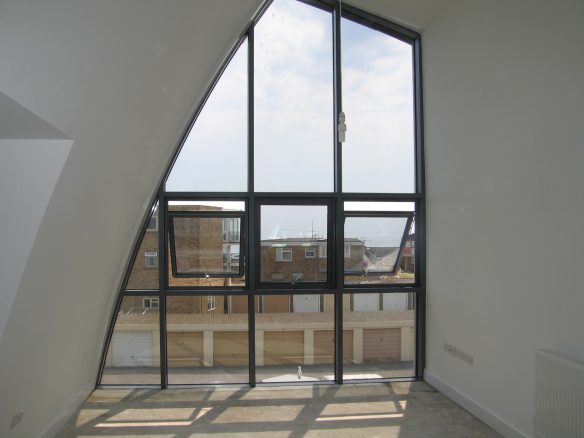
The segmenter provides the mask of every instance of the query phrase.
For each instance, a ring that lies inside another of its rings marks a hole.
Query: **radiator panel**
[[[535,406],[534,427],[536,438],[584,438],[584,365],[578,363],[547,350],[536,350],[535,388]]]

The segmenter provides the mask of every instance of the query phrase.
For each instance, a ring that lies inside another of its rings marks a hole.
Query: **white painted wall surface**
[[[487,1],[467,0],[454,3],[423,32],[428,210],[428,246],[427,371],[498,417],[508,434],[531,436],[534,401],[534,351],[538,348],[549,348],[584,362],[584,256],[584,169],[584,80],[584,3],[580,1],[504,0]],[[446,341],[474,356],[474,367],[447,354],[442,347]]]
[[[73,140],[38,140],[0,139],[0,188],[0,203],[2,207],[0,235],[0,340],[1,338],[27,261],[41,222],[58,178],[72,145]]]
[[[73,143],[67,136],[5,94],[0,91],[0,188],[0,204],[2,208],[0,234],[0,338],[1,338],[32,246],[54,188]]]

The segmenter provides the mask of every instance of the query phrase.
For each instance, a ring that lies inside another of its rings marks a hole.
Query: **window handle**
[[[338,141],[341,142],[345,142],[345,134],[347,130],[347,126],[345,122],[345,116],[344,112],[340,112],[338,116]]]

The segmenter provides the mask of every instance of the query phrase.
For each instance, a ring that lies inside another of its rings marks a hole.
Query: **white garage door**
[[[403,311],[407,310],[407,294],[399,293],[383,293],[383,310],[392,310]]]
[[[320,295],[316,294],[309,295],[293,295],[293,311],[297,313],[320,312]]]
[[[112,366],[152,366],[152,332],[118,332],[113,334],[112,343]]]
[[[379,293],[366,293],[364,294],[353,294],[353,311],[379,311]]]

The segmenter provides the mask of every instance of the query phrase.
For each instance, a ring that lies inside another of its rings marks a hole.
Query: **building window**
[[[159,298],[144,298],[143,301],[143,307],[148,309],[149,308],[158,309],[159,307]]]
[[[292,262],[292,249],[290,248],[276,248],[276,261],[281,262]]]
[[[216,296],[212,295],[214,296],[208,296],[207,299],[207,310],[210,311],[215,310],[216,306]]]
[[[169,212],[169,236],[172,276],[186,278],[206,278],[239,277],[243,275],[244,266],[241,255],[241,231],[244,214],[239,212],[228,212],[216,206],[214,210],[194,211],[187,211],[173,210]]]
[[[350,258],[351,256],[351,245],[347,243],[345,243],[344,248],[344,257],[346,258]]]
[[[150,218],[148,223],[147,226],[146,231],[157,231],[158,229],[158,216],[155,214],[153,214]]]
[[[309,247],[311,248],[305,248],[305,258],[310,259],[314,259],[316,256],[316,249],[313,247]]]
[[[319,258],[327,258],[327,248],[326,244],[324,245],[320,245],[319,248]]]
[[[158,255],[157,251],[149,251],[145,252],[145,267],[148,268],[154,268],[158,267]]]
[[[240,228],[239,230],[240,223],[238,218],[227,218],[223,220],[222,226],[222,230],[223,242],[227,243],[240,242]]]

